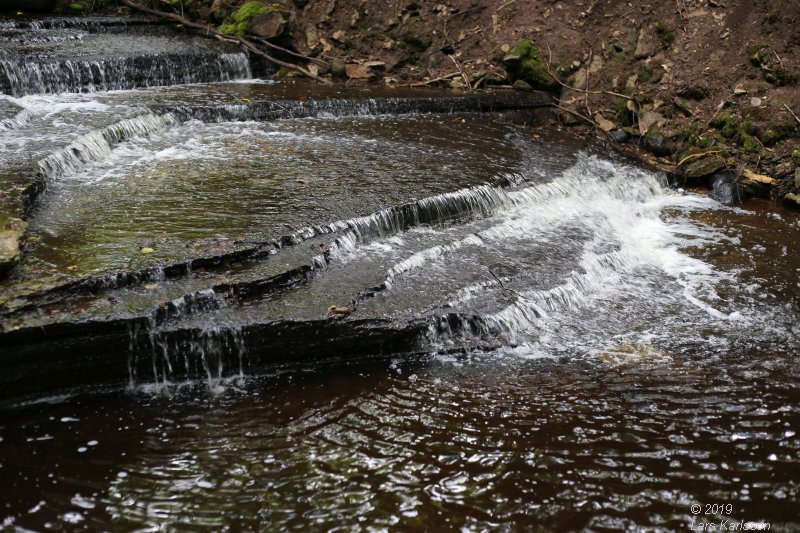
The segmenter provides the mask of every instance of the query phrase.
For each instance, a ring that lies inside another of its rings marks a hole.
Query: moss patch
[[[507,69],[513,78],[525,81],[535,88],[551,89],[555,87],[556,83],[547,71],[541,56],[541,50],[529,39],[523,39],[518,41],[505,57],[504,62]]]
[[[244,4],[230,15],[230,21],[219,26],[219,31],[227,34],[236,35],[242,37],[247,33],[252,18],[259,14],[271,12],[276,10],[268,6],[259,1],[251,1]]]

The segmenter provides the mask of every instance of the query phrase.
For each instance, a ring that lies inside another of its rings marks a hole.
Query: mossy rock
[[[260,1],[251,1],[245,3],[238,9],[231,14],[228,22],[219,26],[219,31],[227,34],[236,35],[242,37],[246,35],[253,17],[261,14],[279,11],[275,8],[267,5]]]
[[[717,155],[700,159],[689,164],[684,168],[683,172],[687,178],[699,178],[713,174],[725,168],[726,164],[725,160]]]
[[[507,70],[513,79],[518,80],[523,80],[534,88],[549,90],[553,90],[558,87],[557,83],[549,73],[542,59],[540,49],[529,39],[524,39],[517,42],[503,59],[505,65]]]
[[[401,39],[406,45],[410,52],[415,55],[419,55],[430,47],[432,42],[430,36],[426,35],[422,30],[419,16],[410,16],[405,25],[405,31]]]

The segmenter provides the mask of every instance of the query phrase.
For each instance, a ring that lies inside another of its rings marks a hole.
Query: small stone
[[[754,107],[761,107],[762,100],[758,97],[752,97],[750,101],[750,105]]]
[[[266,39],[271,39],[276,38],[283,34],[287,24],[286,20],[280,12],[264,13],[254,16],[249,25],[248,32]]]
[[[658,157],[663,157],[671,155],[676,151],[676,147],[674,143],[663,135],[649,131],[642,139],[643,147]]]
[[[800,167],[795,170],[794,179],[793,181],[795,189],[796,189],[800,190]]]
[[[370,79],[374,78],[379,70],[383,70],[385,66],[384,62],[372,61],[361,63],[362,64],[349,64],[345,66],[345,69],[347,77],[353,79]]]
[[[345,65],[344,61],[338,58],[334,58],[331,62],[331,74],[333,78],[338,79],[343,79],[347,77],[346,65]]]
[[[787,176],[793,172],[794,164],[790,161],[786,161],[781,163],[776,166],[775,173],[776,177],[782,177]]]
[[[710,196],[724,205],[730,206],[741,202],[743,194],[727,170],[713,174],[711,181],[711,189]]]
[[[614,141],[619,143],[623,143],[627,141],[630,137],[628,133],[623,130],[616,130],[611,132],[611,136]]]
[[[788,193],[784,198],[786,202],[791,204],[795,207],[800,207],[800,195],[792,193]]]
[[[345,40],[346,36],[345,32],[341,30],[337,30],[332,34],[331,39],[339,43],[343,43]]]
[[[643,29],[639,34],[635,51],[633,56],[637,59],[643,59],[654,54],[655,50],[654,41],[648,33]]]
[[[594,116],[595,121],[602,130],[608,132],[615,128],[615,124],[611,121],[605,118],[602,114],[598,112]]]
[[[516,80],[513,85],[513,89],[523,91],[528,91],[532,90],[532,86],[523,80]]]
[[[505,43],[503,43],[500,47],[500,48],[503,53],[507,53],[510,51],[511,47],[509,44]]]
[[[693,116],[693,109],[695,102],[687,98],[677,96],[673,99],[673,103],[678,110],[682,113],[688,117]]]
[[[660,114],[653,111],[645,111],[639,115],[639,126],[640,134],[644,135],[652,129],[653,127],[662,125],[665,121],[665,118]]]

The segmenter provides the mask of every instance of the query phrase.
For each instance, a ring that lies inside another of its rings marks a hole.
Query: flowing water
[[[798,214],[754,201],[743,207],[725,207],[704,195],[669,187],[666,178],[562,132],[532,128],[519,113],[464,113],[446,99],[431,104],[428,93],[353,91],[239,81],[220,73],[202,85],[101,92],[128,84],[71,85],[72,94],[23,94],[61,91],[75,79],[51,73],[7,92],[0,129],[8,184],[7,213],[24,201],[32,238],[24,261],[5,284],[0,349],[6,371],[0,405],[0,519],[9,529],[238,530],[532,529],[537,530],[680,529],[754,522],[776,531],[800,530],[800,363],[800,260],[792,251],[800,235]],[[38,25],[43,44],[61,39],[59,24]],[[139,88],[171,82],[150,71]],[[330,306],[349,306],[347,314],[329,316]],[[156,29],[130,28],[131,39]]]

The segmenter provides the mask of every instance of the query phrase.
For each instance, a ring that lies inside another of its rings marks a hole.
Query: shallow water
[[[461,358],[437,357],[401,362],[383,360],[277,372],[211,396],[193,387],[169,397],[95,392],[4,411],[1,448],[6,459],[0,473],[6,499],[6,523],[24,527],[60,529],[70,524],[91,529],[190,527],[194,529],[243,528],[496,528],[579,529],[588,528],[683,528],[692,520],[691,504],[732,504],[732,511],[714,518],[769,522],[774,530],[797,529],[798,467],[798,383],[796,362],[767,353],[730,353],[706,357],[695,352],[669,359],[634,358],[610,364],[600,359],[559,362],[518,353],[497,352]]]

